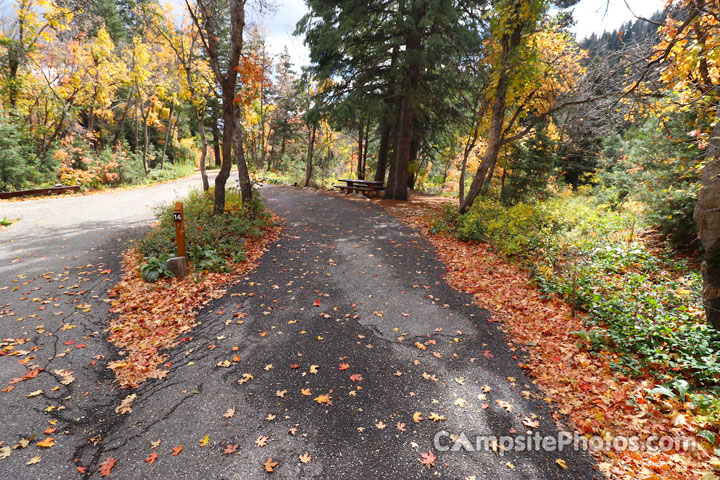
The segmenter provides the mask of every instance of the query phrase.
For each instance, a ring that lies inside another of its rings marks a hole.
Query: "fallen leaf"
[[[41,460],[41,456],[37,455],[35,456],[34,456],[25,464],[28,466],[39,463]]]
[[[236,452],[238,448],[238,444],[228,444],[223,451],[223,454],[231,454],[236,453]]]
[[[207,433],[203,438],[199,440],[199,445],[202,447],[204,447],[208,445],[209,441],[209,436]]]
[[[428,453],[422,453],[420,463],[425,466],[427,466],[430,470],[434,464],[436,460],[436,456],[433,454],[432,450],[429,450]]]
[[[171,450],[173,451],[173,452],[172,456],[177,456],[183,449],[183,445],[181,444]]]
[[[54,446],[55,444],[55,439],[52,437],[47,437],[41,441],[36,444],[36,446],[44,448],[49,448]]]
[[[116,458],[109,457],[99,465],[99,471],[101,476],[105,477],[110,475],[113,468],[117,462]]]
[[[151,455],[144,460],[146,462],[151,466],[158,457],[158,454],[155,452],[154,451]]]
[[[227,409],[225,413],[224,412],[223,417],[227,419],[232,418],[235,414],[235,408],[234,406],[232,407]]]
[[[279,462],[274,462],[272,458],[273,457],[269,457],[263,465],[266,472],[271,473],[273,472],[276,467],[277,469],[278,463]]]
[[[263,447],[267,445],[268,441],[268,437],[264,436],[260,436],[255,440],[255,444],[259,447]]]
[[[446,419],[444,416],[436,414],[437,413],[431,412],[428,418],[428,419],[433,421],[434,422],[445,421]]]
[[[311,457],[309,454],[305,453],[304,453],[299,456],[299,460],[304,464],[306,464],[310,463],[311,459]]]

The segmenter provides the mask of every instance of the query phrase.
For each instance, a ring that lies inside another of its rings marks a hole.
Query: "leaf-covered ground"
[[[255,268],[270,243],[276,240],[281,230],[276,218],[270,222],[276,224],[265,228],[263,237],[250,237],[245,244],[246,261],[231,264],[227,273],[204,272],[200,275],[192,273],[182,281],[165,279],[153,284],[143,281],[138,270],[140,259],[137,250],[126,252],[123,264],[123,279],[110,291],[112,319],[109,340],[122,351],[123,358],[110,362],[109,366],[115,373],[120,386],[134,388],[146,380],[152,378],[165,378],[169,366],[167,350],[191,339],[190,333],[196,324],[195,318],[200,307],[209,303],[210,299],[222,297],[226,292],[225,287],[232,281]]]
[[[144,286],[151,298],[141,305],[115,303],[135,316],[117,331],[129,334],[125,357],[118,357],[107,340],[111,302],[103,293],[117,275],[119,264],[99,264],[26,279],[18,277],[1,319],[6,336],[1,357],[3,387],[16,387],[0,395],[3,413],[23,409],[25,416],[8,416],[0,431],[0,471],[18,478],[309,478],[408,478],[587,479],[601,476],[591,456],[579,451],[505,451],[496,442],[479,451],[443,451],[432,440],[440,432],[443,446],[460,436],[557,436],[560,430],[618,433],[687,430],[694,427],[675,414],[674,422],[649,407],[636,380],[614,377],[604,362],[586,355],[567,332],[576,328],[561,302],[542,302],[521,273],[482,248],[439,238],[427,237],[369,202],[285,187],[263,187],[268,206],[286,221],[283,235],[271,243],[254,270],[235,276],[220,299],[211,294],[218,282],[187,291],[186,310],[170,307],[169,299],[184,297],[166,285]],[[691,478],[699,475],[701,458],[684,456],[608,455],[601,458],[600,469],[617,478]],[[136,389],[122,389],[107,364],[132,358],[134,366],[117,378]],[[421,221],[426,207],[411,202],[403,219]],[[640,410],[629,410],[627,399],[635,398]],[[124,278],[131,293],[134,279]],[[461,280],[472,294],[459,290]],[[67,289],[67,300],[55,301]],[[149,347],[146,357],[137,346]]]
[[[662,451],[624,452],[611,449],[593,452],[599,461],[599,468],[607,477],[621,479],[655,479],[718,478],[713,471],[707,444],[695,434],[707,427],[676,402],[662,402],[648,397],[648,392],[655,384],[652,378],[639,379],[626,377],[611,369],[612,352],[604,352],[599,356],[590,355],[575,332],[585,329],[581,315],[575,315],[567,304],[555,298],[545,299],[532,283],[528,274],[505,260],[486,244],[461,242],[451,235],[430,234],[431,223],[445,199],[417,196],[411,203],[385,201],[379,202],[392,213],[420,230],[431,243],[447,268],[445,278],[454,288],[472,295],[476,304],[493,312],[493,321],[503,322],[504,330],[529,354],[523,366],[536,380],[553,405],[556,416],[567,416],[575,430],[583,434],[600,436],[610,440],[618,436],[647,438],[653,435],[685,437],[695,440],[702,448],[692,451],[674,450]]]

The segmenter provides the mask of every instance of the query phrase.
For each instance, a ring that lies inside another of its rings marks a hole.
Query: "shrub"
[[[36,184],[51,180],[55,163],[51,160],[42,163],[34,151],[33,140],[27,132],[10,117],[0,111],[0,191],[9,191],[21,189]]]
[[[700,273],[668,252],[652,252],[634,236],[646,225],[637,221],[637,205],[627,202],[619,204],[613,209],[595,203],[592,198],[563,192],[560,196],[540,202],[519,203],[509,208],[492,199],[479,198],[467,214],[460,216],[446,213],[443,219],[434,221],[438,232],[455,225],[458,239],[489,242],[505,255],[526,265],[543,293],[560,295],[585,312],[588,331],[581,332],[592,351],[614,350],[620,354],[619,369],[638,376],[651,371],[668,380],[683,379],[696,388],[720,387],[720,334],[707,326],[702,319]]]
[[[195,270],[226,271],[228,261],[237,261],[244,258],[245,238],[263,235],[262,228],[268,224],[270,218],[257,194],[247,206],[242,203],[240,194],[236,189],[228,188],[226,195],[226,207],[224,215],[213,215],[213,205],[214,189],[207,192],[193,191],[184,201],[185,225],[188,259]],[[173,215],[173,205],[166,205],[158,210],[159,225],[148,233],[141,243],[140,250],[146,256],[176,255],[175,230]]]

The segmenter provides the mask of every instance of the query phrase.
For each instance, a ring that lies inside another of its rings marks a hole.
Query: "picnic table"
[[[345,182],[345,185],[334,185],[334,187],[349,194],[350,193],[378,194],[385,189],[384,182],[371,180],[351,179],[338,179],[339,182]]]

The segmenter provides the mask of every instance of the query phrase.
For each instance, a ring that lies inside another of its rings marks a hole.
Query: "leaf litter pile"
[[[558,420],[565,418],[578,433],[587,437],[598,436],[611,443],[617,436],[636,437],[643,442],[651,436],[692,439],[698,448],[661,450],[619,451],[612,449],[590,450],[604,476],[615,479],[689,479],[718,480],[720,467],[710,453],[710,445],[696,434],[707,426],[707,420],[693,416],[681,402],[663,401],[647,393],[656,385],[652,378],[631,378],[611,369],[614,354],[605,350],[600,357],[589,354],[574,333],[585,328],[581,314],[573,314],[571,307],[558,298],[545,299],[532,283],[529,275],[518,266],[508,263],[487,244],[461,242],[451,235],[430,233],[431,219],[445,201],[438,198],[416,198],[409,203],[383,200],[379,202],[388,212],[417,229],[432,243],[447,269],[445,277],[451,287],[472,295],[476,304],[493,312],[489,322],[498,322],[512,341],[524,346],[527,356],[522,366],[543,390]]]
[[[110,323],[109,340],[120,349],[124,358],[109,363],[109,367],[113,370],[120,385],[125,388],[135,388],[148,379],[165,377],[170,366],[165,351],[191,339],[187,334],[193,329],[198,310],[213,299],[222,297],[226,292],[225,287],[242,275],[254,269],[270,244],[278,238],[282,229],[278,217],[273,217],[260,238],[249,237],[245,245],[246,261],[231,264],[228,273],[207,272],[198,278],[191,275],[182,280],[166,279],[153,283],[144,282],[138,271],[141,258],[136,250],[129,251],[124,255],[122,280],[110,290],[111,310],[114,316]]]

